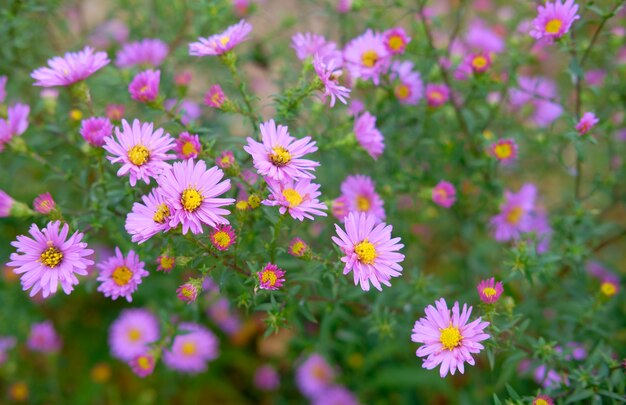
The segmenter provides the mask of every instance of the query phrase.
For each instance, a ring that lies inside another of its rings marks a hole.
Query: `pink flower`
[[[218,227],[213,229],[209,235],[211,243],[217,250],[224,251],[228,249],[231,245],[235,243],[236,237],[234,230],[230,225],[219,225]]]
[[[539,395],[533,399],[532,405],[554,405],[554,403],[551,397],[550,397],[546,395],[542,394],[540,395]]]
[[[106,106],[106,113],[105,113],[107,117],[108,118],[113,121],[119,121],[123,118],[125,113],[125,109],[124,105],[110,104]]]
[[[169,203],[165,199],[159,189],[154,189],[147,195],[142,196],[143,204],[139,202],[134,203],[131,212],[126,216],[125,228],[131,237],[132,242],[140,244],[146,241],[159,232],[167,232],[170,228],[169,222],[171,217],[172,210]]]
[[[149,350],[149,345],[155,342],[159,339],[159,319],[149,311],[141,308],[124,309],[120,315],[111,325],[109,329],[109,344],[112,356],[124,361],[130,361],[138,356],[145,355]]]
[[[445,208],[449,208],[455,203],[456,199],[456,190],[454,185],[442,179],[432,190],[432,201],[436,204]]]
[[[330,107],[333,108],[337,99],[344,104],[348,104],[346,100],[349,96],[351,90],[338,84],[338,80],[342,73],[342,71],[335,66],[335,59],[324,60],[320,55],[316,53],[313,60],[313,65],[318,77],[321,81],[324,87],[322,99],[325,102],[326,97],[330,95]]]
[[[212,56],[221,55],[229,51],[242,42],[246,40],[248,35],[252,29],[252,26],[244,20],[241,20],[240,22],[227,28],[223,33],[218,34],[205,38],[199,38],[199,42],[196,42],[189,44],[189,54],[193,56]]]
[[[34,199],[33,204],[34,209],[39,213],[46,215],[55,210],[56,206],[55,202],[49,192],[47,192],[40,195]]]
[[[188,303],[189,304],[195,301],[197,297],[198,293],[198,288],[194,284],[190,283],[185,283],[179,287],[176,291],[177,292],[177,296],[180,300]]]
[[[505,43],[501,36],[493,29],[485,25],[483,21],[475,18],[470,24],[468,31],[464,38],[465,43],[474,51],[480,51],[488,53],[502,53],[505,49]]]
[[[501,205],[499,214],[491,218],[490,223],[495,240],[501,242],[519,239],[521,233],[530,232],[533,224],[533,218],[532,213],[535,207],[535,202],[537,194],[537,188],[532,184],[524,184],[518,193],[513,193],[507,190],[505,192],[505,200]]]
[[[155,356],[148,352],[147,353],[138,355],[129,361],[129,365],[134,374],[141,378],[144,378],[153,373],[156,363]]]
[[[222,169],[227,169],[231,168],[234,164],[235,163],[235,159],[234,155],[232,151],[226,150],[227,151],[223,151],[220,155],[216,157],[216,165]]]
[[[16,136],[23,134],[28,127],[29,124],[28,119],[30,111],[30,107],[27,105],[19,103],[8,107],[6,119],[0,118],[0,151],[4,150],[4,145],[8,143]]]
[[[110,297],[114,300],[120,297],[124,297],[128,302],[132,302],[132,295],[137,289],[142,282],[142,278],[148,276],[149,272],[144,269],[145,263],[141,261],[136,253],[132,250],[129,251],[128,256],[124,256],[118,247],[115,248],[115,256],[110,257],[103,262],[96,265],[100,271],[97,280],[101,282],[97,290],[103,293],[105,297]]]
[[[263,270],[257,273],[260,282],[259,288],[267,290],[277,290],[281,288],[285,280],[284,278],[285,272],[274,264],[268,262],[268,263],[263,269]]]
[[[8,80],[7,76],[0,76],[0,104],[3,103],[6,97],[6,84]]]
[[[399,244],[400,238],[391,238],[392,226],[384,223],[376,224],[376,218],[372,215],[351,212],[348,216],[345,223],[345,232],[337,224],[335,227],[338,237],[332,237],[333,242],[338,245],[345,255],[340,260],[345,263],[343,275],[353,272],[355,285],[359,284],[364,291],[369,291],[371,282],[377,290],[382,291],[381,283],[390,287],[390,279],[401,275],[402,267],[398,264],[404,260],[404,255],[397,252],[405,245]]]
[[[53,353],[58,352],[61,348],[62,344],[60,336],[57,334],[51,321],[46,321],[39,323],[32,324],[28,338],[27,345],[31,350],[44,353]]]
[[[35,79],[35,86],[51,87],[56,86],[68,86],[85,79],[111,62],[105,52],[98,52],[94,53],[94,49],[90,47],[85,47],[83,51],[75,53],[68,52],[62,57],[55,57],[47,61],[50,67],[42,67],[37,69],[31,73],[31,77]]]
[[[102,147],[105,142],[105,138],[111,136],[113,131],[113,126],[108,118],[100,117],[92,117],[82,121],[81,126],[80,133],[86,142],[96,147]]]
[[[187,132],[182,132],[179,136],[175,141],[174,148],[177,154],[177,158],[183,160],[190,159],[194,159],[198,157],[202,150],[200,142],[198,135],[192,135]]]
[[[15,202],[15,200],[5,192],[4,191],[0,189],[0,218],[6,217],[10,216],[10,213],[13,206]]]
[[[545,6],[539,5],[537,9],[538,15],[533,22],[533,27],[530,32],[530,35],[537,40],[542,40],[547,43],[551,43],[560,38],[568,32],[574,21],[581,19],[577,13],[578,9],[578,5],[572,0],[566,0],[564,4],[561,0],[557,0],[554,3],[550,2],[546,2]]]
[[[327,40],[324,36],[308,32],[306,33],[297,33],[291,37],[291,46],[296,52],[298,59],[303,60],[316,54],[326,63],[334,62],[334,66],[337,70],[342,66],[343,61],[341,52],[337,48],[336,43]]]
[[[504,164],[508,164],[512,162],[517,159],[518,146],[514,139],[510,138],[500,139],[490,145],[489,149],[489,153],[499,161]]]
[[[331,210],[334,217],[341,222],[344,222],[349,212],[350,212],[348,206],[349,202],[347,197],[342,195],[338,198],[332,201]]]
[[[351,212],[372,214],[376,219],[377,223],[384,221],[386,217],[383,201],[375,190],[375,184],[370,177],[363,175],[356,175],[352,176],[348,176],[341,185],[340,188],[342,195],[341,199],[346,199],[341,202],[346,204],[347,209],[341,211],[346,215]],[[338,209],[341,207],[335,207]]]
[[[278,373],[274,367],[266,364],[260,367],[255,371],[254,380],[254,384],[257,389],[264,391],[273,391],[277,389],[280,385],[280,377]]]
[[[289,254],[295,257],[302,257],[306,255],[306,254],[310,252],[310,248],[307,243],[300,238],[296,237],[290,243],[288,249]]]
[[[148,38],[138,41],[124,44],[122,48],[117,53],[115,64],[121,68],[127,68],[138,65],[148,65],[152,67],[158,67],[165,59],[169,51],[167,44],[159,39],[153,39]]]
[[[358,142],[375,161],[383,152],[385,147],[383,135],[376,127],[376,117],[366,111],[355,119],[353,131]]]
[[[493,278],[487,280],[483,280],[477,285],[477,289],[481,300],[485,303],[490,304],[495,303],[499,298],[503,292],[503,287],[502,282],[495,282],[495,278],[491,277]]]
[[[487,71],[491,67],[492,61],[491,56],[487,53],[474,53],[466,56],[461,63],[455,72],[455,78],[458,80],[467,80],[471,74],[481,74]]]
[[[174,81],[177,86],[185,87],[189,85],[191,83],[192,79],[192,73],[189,71],[182,71],[174,76]]]
[[[391,55],[386,46],[383,37],[380,33],[367,30],[364,34],[354,39],[347,44],[344,49],[343,56],[346,66],[353,78],[359,78],[365,80],[372,80],[374,85],[378,85],[380,81],[380,75],[386,73],[389,67]]]
[[[204,101],[206,105],[215,108],[219,109],[223,104],[225,100],[225,95],[220,85],[219,84],[215,84],[210,87],[209,91],[205,94]]]
[[[151,102],[156,100],[159,92],[160,76],[160,70],[147,70],[137,74],[128,86],[128,90],[132,99],[142,102]]]
[[[577,123],[576,128],[580,135],[584,135],[599,122],[599,120],[594,113],[590,112],[585,112],[579,122]]]
[[[168,273],[174,268],[176,263],[175,261],[175,257],[164,254],[158,257],[156,261],[157,263],[157,271],[163,271],[164,273]]]
[[[435,302],[436,308],[430,305],[425,309],[426,317],[421,318],[415,322],[411,337],[411,341],[424,344],[416,352],[417,357],[425,357],[422,367],[430,370],[441,364],[440,377],[444,378],[449,372],[454,375],[457,369],[462,375],[464,372],[464,362],[472,365],[476,364],[471,354],[479,353],[484,347],[480,342],[491,337],[483,331],[490,322],[482,322],[481,317],[468,324],[472,309],[465,304],[460,314],[458,302],[455,302],[451,312],[448,308],[445,300],[442,298]]]
[[[171,348],[163,352],[163,361],[168,368],[178,371],[193,374],[197,374],[206,370],[209,362],[217,358],[219,341],[215,335],[209,330],[203,326],[192,323],[180,323],[178,332],[174,338]]]
[[[401,104],[412,105],[416,105],[423,96],[424,90],[420,74],[413,71],[413,63],[409,61],[397,62],[392,62],[390,78],[398,83],[394,86],[394,93],[396,97]]]
[[[405,53],[404,52],[407,46],[411,39],[401,27],[397,27],[385,31],[383,34],[383,42],[388,52],[394,55]]]
[[[555,99],[558,93],[557,87],[555,83],[547,78],[520,76],[518,79],[519,88],[510,89],[510,103],[514,108],[518,108],[526,104],[531,104],[534,108],[534,113],[531,118],[534,123],[539,127],[545,127],[549,125],[562,114],[563,108],[556,102],[551,100]]]
[[[296,371],[296,383],[302,394],[313,399],[330,387],[335,377],[335,373],[333,369],[321,354],[313,353],[300,365]]]
[[[279,182],[268,179],[268,184],[271,194],[268,199],[261,202],[268,206],[280,206],[279,211],[282,216],[288,212],[291,217],[302,221],[306,218],[314,221],[313,215],[324,216],[328,216],[323,210],[328,209],[324,203],[319,202],[318,197],[322,194],[318,191],[320,186],[319,184],[311,183],[310,179],[301,179],[297,181],[290,179],[284,182]]]
[[[431,84],[426,84],[426,96],[427,102],[429,107],[435,108],[439,107],[447,102],[449,98],[450,93],[448,87],[443,84]]]

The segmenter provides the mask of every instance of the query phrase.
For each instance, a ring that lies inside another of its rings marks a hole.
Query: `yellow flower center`
[[[366,212],[370,210],[371,206],[371,203],[369,199],[364,196],[360,195],[356,198],[357,211]]]
[[[197,154],[198,152],[192,142],[185,142],[185,143],[182,148],[182,154],[185,156],[189,156],[193,154]]]
[[[225,46],[230,41],[230,37],[228,36],[224,36],[220,38],[219,42],[220,42],[222,46]]]
[[[471,63],[473,68],[477,70],[478,70],[482,69],[486,67],[488,63],[487,59],[484,56],[480,55],[475,57],[474,57]]]
[[[149,370],[151,367],[151,365],[148,357],[146,356],[141,356],[137,359],[137,363],[138,367],[144,370]]]
[[[160,259],[160,263],[162,268],[165,270],[169,270],[173,268],[175,263],[175,259],[171,257],[166,256],[162,256]]]
[[[545,29],[546,33],[551,34],[557,34],[560,30],[562,26],[562,21],[556,18],[551,20],[546,24]]]
[[[238,201],[235,206],[237,210],[244,211],[246,211],[249,207],[249,205],[247,201],[241,200],[242,201]]]
[[[211,96],[211,101],[215,104],[217,105],[220,104],[221,100],[221,94],[217,92]]]
[[[402,100],[406,99],[410,94],[410,90],[408,86],[404,84],[399,84],[395,89],[395,93],[396,97]]]
[[[141,331],[139,329],[133,328],[129,330],[128,334],[128,338],[130,341],[135,342],[141,339],[142,335]]]
[[[508,143],[499,143],[501,144],[497,144],[494,148],[494,153],[498,159],[506,159],[512,156],[513,151],[511,145]]]
[[[608,297],[610,297],[616,294],[617,290],[616,286],[613,283],[606,281],[601,284],[601,285],[600,289],[602,293],[603,294]]]
[[[441,334],[440,337],[440,341],[443,347],[448,350],[452,350],[458,346],[459,346],[462,339],[461,333],[460,333],[459,329],[451,325],[444,329],[440,329]]]
[[[133,275],[132,271],[128,267],[124,266],[119,266],[114,269],[112,276],[113,281],[119,286],[124,286],[129,282]]]
[[[169,207],[164,203],[158,205],[156,210],[153,216],[153,221],[160,224],[163,224],[170,215]]]
[[[520,207],[518,206],[513,208],[507,213],[506,217],[506,221],[512,225],[516,225],[520,221],[523,214],[524,214],[524,210]]]
[[[389,38],[388,46],[392,49],[392,50],[397,51],[401,49],[404,45],[404,41],[402,37],[398,35],[394,35]]]
[[[194,355],[195,354],[197,349],[195,343],[193,342],[184,342],[181,349],[183,355],[188,356]]]
[[[319,364],[314,366],[312,372],[313,376],[319,380],[326,380],[327,378],[327,371],[325,367]]]
[[[447,191],[443,188],[437,188],[435,191],[436,196],[439,201],[448,199],[448,195]]]
[[[221,248],[226,248],[230,245],[231,241],[231,239],[230,235],[226,232],[222,231],[218,231],[213,235],[213,239],[214,243],[218,245]]]
[[[142,87],[141,86],[140,93],[144,93],[148,90],[149,86],[147,84],[145,85]]]
[[[358,258],[361,263],[370,265],[373,264],[377,256],[376,250],[373,244],[372,245],[367,239],[354,246],[355,253],[357,254]]]
[[[487,297],[491,297],[496,295],[496,291],[495,289],[490,287],[487,287],[482,290],[483,294]]]
[[[195,211],[201,204],[203,200],[202,196],[196,189],[192,188],[188,188],[183,191],[181,198],[181,202],[183,207],[186,211],[191,212]]]
[[[362,64],[367,67],[372,67],[375,65],[379,58],[378,54],[373,50],[368,50],[363,53],[361,57],[362,59]]]
[[[132,163],[137,166],[141,166],[146,163],[149,159],[150,155],[149,150],[144,146],[139,144],[132,147],[128,152],[128,157],[131,162]]]
[[[299,256],[302,254],[306,247],[306,245],[302,242],[299,241],[294,243],[291,250],[294,255]]]
[[[47,211],[51,210],[52,206],[49,200],[45,200],[39,203],[39,205],[41,210]]]
[[[486,140],[490,140],[494,138],[494,133],[490,130],[486,130],[483,132],[483,136]]]
[[[432,101],[439,102],[443,101],[444,97],[442,93],[438,91],[435,90],[430,92],[429,97]]]
[[[534,405],[549,405],[549,403],[545,400],[541,398],[534,400]]]
[[[273,148],[273,153],[269,157],[270,160],[275,166],[282,167],[288,164],[292,159],[291,155],[288,150],[281,146],[277,146]]]
[[[256,195],[252,195],[248,197],[248,201],[247,202],[250,207],[254,209],[259,207],[261,202],[260,197]]]
[[[303,199],[302,195],[299,194],[295,189],[291,188],[287,188],[282,191],[282,194],[284,197],[289,203],[289,207],[292,208],[299,206],[302,203]]]
[[[80,110],[76,109],[72,109],[70,112],[70,118],[75,121],[78,121],[82,119],[83,115],[83,114]]]
[[[190,286],[184,286],[181,291],[182,295],[186,297],[187,298],[192,298],[194,294],[194,288]]]
[[[271,287],[275,285],[277,281],[277,277],[275,272],[271,270],[264,270],[262,274],[261,279],[262,283],[267,284]]]
[[[227,155],[221,158],[221,164],[225,166],[228,166],[232,164],[232,160],[230,156],[228,155]]]
[[[60,250],[53,246],[49,246],[41,255],[39,261],[46,266],[50,268],[54,268],[61,262],[63,258],[63,254]]]

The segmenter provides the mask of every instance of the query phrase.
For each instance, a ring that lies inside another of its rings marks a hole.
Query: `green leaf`
[[[594,395],[594,391],[587,389],[588,390],[583,390],[576,393],[575,393],[567,399],[566,404],[576,402],[590,397]]]
[[[505,387],[509,395],[515,400],[521,400],[521,398],[517,392],[507,383],[506,382]]]

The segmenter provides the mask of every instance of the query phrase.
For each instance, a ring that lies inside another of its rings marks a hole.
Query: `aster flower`
[[[215,84],[210,87],[209,91],[205,94],[204,99],[204,103],[208,106],[219,109],[222,106],[226,99],[224,92],[219,84]]]
[[[295,180],[301,178],[315,178],[311,171],[320,164],[314,161],[302,158],[305,154],[317,151],[316,143],[308,136],[297,140],[289,135],[287,126],[280,125],[276,126],[274,119],[260,124],[260,129],[262,137],[262,143],[257,142],[248,136],[247,140],[248,144],[243,149],[253,157],[254,166],[259,174],[281,182],[290,178]]]
[[[34,199],[33,204],[33,208],[39,213],[46,215],[53,211],[56,206],[55,202],[49,192],[47,192],[40,195]]]
[[[285,280],[283,276],[285,275],[285,271],[284,271],[274,264],[268,262],[268,263],[263,269],[263,270],[257,273],[259,280],[260,285],[259,288],[269,290],[277,290],[281,288]]]
[[[396,27],[383,32],[383,42],[387,50],[390,54],[395,55],[404,53],[407,46],[411,39],[401,27]]]
[[[481,300],[485,303],[490,304],[495,303],[499,298],[503,292],[502,282],[495,282],[495,278],[491,277],[493,278],[487,280],[483,280],[477,285],[477,289]]]
[[[431,84],[426,84],[426,96],[427,102],[429,107],[435,108],[439,107],[447,102],[450,96],[450,92],[447,86],[443,84]]]
[[[455,72],[455,78],[458,80],[466,80],[473,74],[481,74],[487,71],[491,67],[492,63],[492,59],[489,53],[473,53],[466,56],[460,64]]]
[[[330,107],[333,108],[337,99],[344,104],[348,104],[346,100],[349,96],[351,90],[343,86],[339,85],[338,80],[342,73],[342,72],[335,64],[335,59],[324,60],[317,52],[313,59],[313,66],[319,79],[322,83],[323,87],[323,92],[322,101],[325,101],[326,97],[330,96]]]
[[[117,171],[118,178],[129,173],[129,181],[131,186],[135,186],[137,180],[143,180],[146,184],[150,184],[150,177],[155,178],[171,166],[165,160],[174,159],[175,155],[166,153],[173,148],[174,141],[161,127],[153,132],[153,123],[142,123],[135,118],[131,127],[126,120],[122,120],[122,131],[115,127],[115,137],[106,137],[104,149],[114,156],[106,156],[113,164],[122,162],[122,167]]]
[[[141,378],[144,378],[153,373],[155,367],[156,361],[155,356],[148,352],[147,353],[138,355],[129,361],[129,365],[134,374]]]
[[[288,212],[291,217],[302,221],[306,218],[313,220],[313,215],[326,216],[327,214],[321,210],[328,209],[324,203],[319,202],[318,197],[322,194],[318,191],[320,186],[319,184],[311,183],[310,179],[301,179],[297,181],[289,180],[282,182],[278,182],[268,179],[268,184],[271,195],[261,203],[268,206],[280,206],[279,211],[282,216]]]
[[[110,120],[115,121],[119,121],[123,118],[125,113],[125,109],[124,105],[110,104],[106,106],[106,110],[105,114]]]
[[[221,251],[227,250],[231,245],[235,243],[236,237],[234,230],[230,225],[219,225],[218,227],[213,229],[209,235],[212,245],[217,249]]]
[[[18,103],[9,107],[7,111],[7,118],[5,119],[0,118],[0,151],[3,150],[6,143],[10,142],[13,137],[23,134],[28,127],[28,118],[30,111],[30,107],[27,105]]]
[[[160,74],[160,70],[147,70],[137,74],[128,86],[128,90],[132,99],[142,102],[152,102],[156,100],[159,94]]]
[[[90,43],[97,48],[105,49],[110,47],[112,42],[115,43],[121,44],[126,42],[129,34],[129,30],[126,24],[122,21],[118,19],[113,19],[105,22],[98,26],[94,32],[89,38]],[[79,15],[71,15],[71,22],[79,20]]]
[[[537,384],[539,384],[545,388],[556,388],[562,385],[569,385],[569,382],[566,376],[561,376],[558,372],[553,369],[548,369],[546,365],[542,364],[535,369],[533,373],[533,378]]]
[[[222,169],[227,169],[231,168],[234,164],[235,163],[235,159],[234,155],[232,151],[227,150],[220,153],[221,154],[216,157],[216,165]]]
[[[230,336],[237,334],[242,328],[242,323],[239,317],[231,310],[229,300],[223,297],[219,297],[216,301],[211,304],[207,311],[207,314],[211,320],[221,328],[224,332]]]
[[[76,53],[68,52],[62,57],[55,57],[47,61],[50,67],[42,67],[37,69],[31,73],[31,77],[36,80],[35,86],[51,87],[56,86],[68,86],[87,78],[110,62],[105,52],[94,52],[94,48],[86,47],[81,51]]]
[[[505,43],[501,36],[493,29],[489,27],[480,19],[475,19],[469,24],[469,28],[464,37],[464,41],[471,49],[493,54],[502,53],[505,49]]]
[[[489,153],[494,157],[500,162],[505,165],[510,163],[517,159],[518,146],[514,139],[510,138],[500,139],[490,145],[489,149]]]
[[[576,126],[576,130],[578,131],[580,135],[584,135],[599,122],[599,120],[594,113],[590,112],[585,112]]]
[[[344,222],[349,212],[349,202],[346,196],[343,195],[338,198],[334,199],[331,206],[331,211],[334,217],[341,222]]]
[[[62,228],[60,221],[49,222],[41,231],[36,224],[31,225],[29,232],[32,238],[23,235],[17,236],[17,240],[11,243],[18,251],[10,255],[10,262],[6,265],[16,268],[12,271],[16,274],[22,274],[21,281],[24,292],[31,288],[30,297],[41,291],[44,298],[56,293],[59,283],[64,292],[68,294],[73,290],[73,286],[79,284],[76,275],[87,275],[87,267],[93,264],[92,260],[86,258],[95,252],[87,248],[87,244],[81,241],[83,237],[83,233],[75,232],[68,240],[69,226],[65,223]]]
[[[377,223],[385,220],[386,216],[384,208],[384,203],[375,190],[375,184],[370,177],[363,175],[355,175],[353,176],[348,176],[341,185],[340,188],[342,195],[346,199],[347,207],[346,215],[351,212],[365,213],[373,215],[376,219]]]
[[[199,42],[196,42],[189,44],[189,54],[193,56],[212,56],[221,55],[229,51],[242,42],[246,40],[248,35],[252,29],[252,26],[244,20],[241,20],[240,22],[227,28],[223,33],[218,34],[205,38],[199,38]]]
[[[600,292],[607,297],[611,297],[615,295],[619,291],[620,287],[619,283],[617,281],[609,279],[604,279],[606,280],[603,280],[600,286]]]
[[[411,337],[412,342],[425,344],[416,351],[417,357],[425,357],[422,367],[430,370],[441,364],[440,375],[442,379],[450,372],[453,376],[457,369],[462,375],[464,371],[464,362],[472,365],[476,364],[471,354],[479,353],[484,347],[480,342],[491,337],[483,331],[489,324],[489,322],[482,322],[480,317],[472,322],[468,323],[472,308],[464,304],[461,313],[459,309],[459,305],[456,301],[451,311],[447,308],[446,300],[442,298],[435,302],[436,308],[430,305],[425,309],[426,317],[421,318],[415,322]]]
[[[302,257],[310,252],[310,248],[307,243],[299,238],[297,237],[291,240],[288,250],[288,253],[293,256],[298,257]]]
[[[198,135],[192,135],[187,132],[182,132],[179,136],[175,141],[174,148],[176,152],[178,158],[183,160],[188,159],[195,159],[201,153],[202,149]]]
[[[541,40],[547,43],[552,43],[555,39],[559,39],[569,31],[574,21],[581,19],[577,12],[579,6],[572,0],[566,0],[563,4],[562,0],[557,0],[553,3],[547,1],[544,6],[540,5],[537,7],[538,15],[533,21],[533,26],[529,34],[537,40]]]
[[[279,388],[280,384],[280,377],[278,373],[274,367],[270,365],[266,364],[266,365],[261,366],[255,371],[254,380],[254,384],[257,389],[264,391],[274,391]]]
[[[392,226],[384,223],[376,224],[376,216],[367,214],[351,212],[346,219],[344,232],[337,224],[335,226],[338,237],[332,237],[333,242],[339,246],[345,255],[341,260],[345,265],[343,275],[353,272],[355,286],[359,284],[364,291],[369,291],[371,282],[377,290],[382,291],[381,283],[390,287],[390,279],[401,275],[402,267],[398,264],[404,260],[404,255],[397,252],[405,245],[399,244],[400,238],[391,238]]]
[[[137,356],[144,355],[149,349],[149,345],[159,339],[159,321],[149,310],[136,308],[123,310],[118,318],[114,321],[109,330],[109,344],[112,356],[123,361],[131,361]]]
[[[450,208],[456,201],[456,190],[454,185],[442,179],[432,190],[432,201],[436,204],[445,208]]]
[[[131,249],[125,258],[118,247],[115,248],[115,256],[109,258],[105,261],[96,265],[100,271],[97,280],[101,283],[97,290],[103,293],[105,297],[110,297],[114,300],[120,297],[124,297],[128,302],[132,302],[132,295],[137,289],[142,282],[142,278],[148,276],[149,272],[144,269],[145,263],[140,260],[138,255]]]
[[[164,254],[158,257],[156,261],[157,263],[157,271],[162,271],[165,273],[169,273],[175,266],[175,257]]]
[[[164,351],[163,360],[166,366],[173,370],[192,374],[196,374],[206,370],[208,362],[215,359],[218,354],[218,340],[212,332],[200,325],[192,323],[181,323],[178,329],[181,333],[174,338],[171,349]]]
[[[336,43],[329,41],[321,35],[308,32],[306,33],[297,33],[291,37],[291,46],[296,52],[298,59],[303,60],[307,58],[312,57],[316,54],[327,63],[332,60],[334,63],[335,68],[340,68],[342,64],[342,57],[341,53],[337,48]]]
[[[12,208],[15,203],[15,200],[5,192],[4,191],[0,189],[0,218],[10,216],[10,213]]]
[[[351,77],[366,80],[372,80],[373,84],[378,86],[380,79],[380,75],[386,72],[389,67],[391,56],[385,44],[384,37],[380,33],[367,30],[364,34],[354,39],[347,44],[344,49],[343,56],[346,66],[350,73]]]
[[[390,78],[397,83],[394,88],[394,93],[396,97],[401,104],[412,105],[416,105],[423,96],[424,89],[420,74],[413,71],[413,63],[409,61],[398,62],[397,61],[391,64],[391,71]]]
[[[183,71],[179,73],[177,73],[174,77],[174,81],[177,86],[184,87],[188,86],[191,82],[193,77],[191,72],[189,71]]]
[[[146,241],[159,232],[167,232],[170,228],[169,222],[171,217],[171,210],[170,206],[158,189],[154,189],[147,195],[142,196],[143,204],[139,202],[134,203],[131,212],[126,216],[125,228],[130,235],[132,242],[140,244]]]
[[[534,208],[537,192],[536,187],[532,184],[524,184],[518,193],[513,193],[507,190],[505,192],[505,200],[500,207],[500,214],[491,218],[490,223],[494,237],[498,242],[502,242],[519,239],[521,233],[528,232],[531,230],[532,220],[532,212]]]
[[[158,39],[153,39],[147,38],[139,41],[124,44],[122,48],[117,52],[115,64],[121,68],[127,68],[138,65],[149,65],[153,67],[157,67],[164,61],[168,54],[169,50],[166,43]]]
[[[185,283],[176,290],[177,296],[180,300],[189,304],[195,301],[199,292],[197,287],[191,283]]]
[[[169,225],[173,228],[182,223],[182,231],[185,235],[190,229],[193,234],[203,233],[202,224],[215,227],[221,224],[229,224],[229,220],[223,217],[231,212],[221,207],[232,204],[236,200],[229,198],[217,198],[230,189],[230,179],[222,180],[224,174],[220,168],[213,167],[208,170],[204,161],[195,162],[190,159],[182,162],[177,162],[158,179],[159,186],[165,199],[170,202],[172,210]]]
[[[313,398],[322,393],[330,387],[335,377],[335,372],[325,359],[319,354],[313,353],[296,369],[296,383],[302,394],[310,398]]]
[[[62,344],[61,339],[58,334],[57,334],[51,321],[46,321],[39,323],[32,324],[28,338],[27,345],[31,350],[44,353],[54,353],[60,351]]]
[[[381,133],[376,127],[376,117],[366,111],[355,119],[353,130],[356,138],[359,143],[367,152],[370,156],[376,160],[383,152],[385,147],[383,135]]]
[[[111,136],[113,131],[113,126],[108,118],[100,117],[92,117],[82,121],[81,124],[80,134],[88,143],[96,147],[102,147],[105,142],[105,138]]]
[[[533,399],[532,405],[554,405],[554,403],[551,397],[550,397],[546,395],[542,394],[540,395],[539,395]]]
[[[312,401],[312,405],[359,405],[358,401],[354,394],[344,387],[336,385],[328,388],[322,391],[314,397]]]

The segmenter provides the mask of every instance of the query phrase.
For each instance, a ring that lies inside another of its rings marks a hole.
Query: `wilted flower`
[[[195,301],[199,292],[197,287],[192,283],[185,283],[179,287],[176,291],[177,292],[177,296],[180,300],[188,303],[189,304]]]

